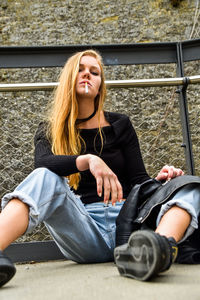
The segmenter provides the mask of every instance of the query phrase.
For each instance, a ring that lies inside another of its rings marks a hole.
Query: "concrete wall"
[[[164,0],[148,0],[144,1],[134,0],[119,0],[115,1],[101,0],[102,1],[92,0],[88,1],[82,0],[42,0],[1,0],[0,7],[0,45],[57,45],[68,44],[123,43],[165,41],[173,41],[190,39],[192,31],[197,0],[184,0],[180,1]],[[173,6],[174,2],[179,2],[178,6]]]

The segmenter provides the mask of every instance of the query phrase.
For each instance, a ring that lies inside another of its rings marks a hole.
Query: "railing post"
[[[188,174],[195,175],[194,158],[193,160],[192,144],[190,131],[189,118],[188,110],[187,97],[187,92],[188,80],[189,79],[185,78],[185,83],[181,86],[178,87],[180,88],[176,91],[180,94],[179,95],[180,115],[181,119],[182,128],[183,142],[182,146],[185,150],[185,154],[187,169]],[[181,43],[177,43],[177,75],[181,77],[184,77],[184,69],[183,60],[182,49],[182,45]]]

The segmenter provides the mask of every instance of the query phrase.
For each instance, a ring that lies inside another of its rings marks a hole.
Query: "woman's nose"
[[[90,74],[89,70],[87,69],[86,68],[83,74],[84,77],[89,78]]]

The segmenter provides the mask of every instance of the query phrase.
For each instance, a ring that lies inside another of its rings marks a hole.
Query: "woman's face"
[[[78,98],[88,98],[95,99],[95,98],[99,92],[100,87],[101,83],[101,70],[99,65],[97,61],[94,57],[87,55],[88,56],[83,56],[80,61],[79,70],[79,71],[76,82],[76,91]],[[85,86],[87,82],[88,92],[86,92]]]

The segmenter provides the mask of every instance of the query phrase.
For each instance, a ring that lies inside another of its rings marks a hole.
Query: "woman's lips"
[[[89,83],[91,82],[85,81],[81,81],[80,84],[85,84],[86,82],[89,86],[93,86]]]

